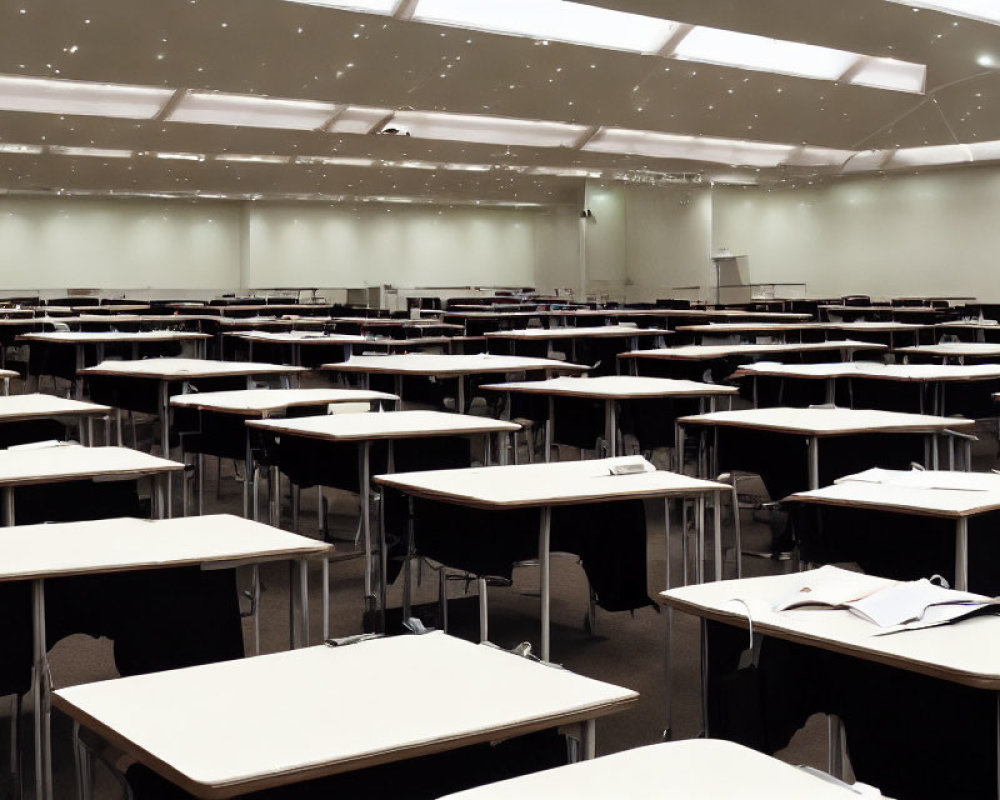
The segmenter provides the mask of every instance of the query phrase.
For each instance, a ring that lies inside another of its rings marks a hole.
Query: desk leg
[[[168,381],[162,380],[160,383],[160,411],[161,433],[161,454],[163,458],[169,458],[170,451],[169,416],[169,392]]]
[[[321,561],[321,575],[322,585],[321,589],[322,605],[322,641],[329,639],[330,633],[330,605],[329,582],[329,560],[325,555]]]
[[[361,442],[359,453],[359,489],[361,508],[361,520],[365,554],[364,599],[366,613],[370,613],[374,610],[372,606],[374,601],[372,585],[373,554],[370,509],[370,441]]]
[[[825,391],[825,404],[832,406],[835,404],[835,379],[831,378],[826,380]]]
[[[13,487],[4,487],[3,494],[3,501],[4,525],[8,527],[15,525],[15,502],[14,493],[15,491]]]
[[[665,726],[662,736],[664,741],[672,740],[672,680],[671,657],[672,627],[672,610],[671,606],[665,606],[665,636],[664,667],[665,693]]]
[[[968,591],[968,517],[960,517],[956,523],[955,560],[955,589],[962,591]]]
[[[582,729],[581,756],[582,760],[590,760],[595,758],[596,754],[596,722],[593,718],[583,723]]]
[[[696,556],[697,560],[696,569],[696,579],[699,584],[705,582],[704,564],[705,558],[705,521],[706,503],[704,495],[699,495],[696,500],[696,525],[697,533]]]
[[[462,375],[457,376],[456,403],[455,413],[464,414],[465,408],[465,377]]]
[[[702,737],[710,737],[708,705],[708,645],[707,622],[705,618],[700,618],[699,622],[700,628],[700,675],[702,726]]]
[[[723,578],[722,548],[721,533],[721,501],[722,495],[721,491],[715,491],[714,496],[714,548],[715,570],[715,580],[720,582]]]
[[[843,726],[839,717],[831,714],[827,716],[828,738],[828,773],[839,780],[843,778]]]
[[[245,445],[243,495],[243,517],[249,519],[249,506],[252,484],[255,480],[255,476],[250,435],[250,429],[246,428]],[[203,513],[201,506],[201,493],[199,489],[199,514]],[[202,469],[199,465],[199,475]]]
[[[299,637],[299,647],[309,647],[309,610],[308,587],[308,560],[302,559],[297,562],[298,569],[299,621],[300,628]]]
[[[614,400],[610,398],[605,401],[605,429],[604,434],[606,451],[607,457],[613,458],[617,456],[616,428]]]
[[[819,441],[818,437],[814,436],[809,438],[808,445],[808,471],[809,487],[811,491],[819,488],[819,458],[818,447]]]
[[[551,461],[551,453],[554,437],[554,397],[549,395],[548,402],[548,412],[545,427],[545,443],[544,441],[545,451],[543,461],[547,463]]]
[[[34,709],[34,728],[36,795],[40,800],[52,800],[51,734],[50,727],[50,682],[47,659],[44,581],[40,579],[32,582],[33,646],[33,676],[35,700]]]
[[[539,540],[538,550],[540,574],[541,632],[541,661],[550,662],[550,550],[551,528],[551,507],[545,506],[540,509]]]
[[[414,549],[414,532],[415,528],[414,499],[411,495],[407,500],[408,505],[407,524],[407,536],[403,564],[403,584],[402,615],[404,620],[409,619],[412,614],[412,580],[410,559]]]
[[[678,474],[684,474],[684,456],[685,434],[683,426],[675,422],[675,437],[676,459],[675,457],[676,470]]]
[[[669,497],[664,497],[664,537],[665,549],[664,553],[665,559],[665,590],[671,589],[671,575],[670,568],[671,564],[670,551],[671,523],[670,525],[670,501]]]
[[[742,565],[742,539],[741,532],[739,500],[735,473],[732,476],[732,488],[731,492],[732,498],[733,518],[736,566],[736,575],[738,579],[743,578]]]

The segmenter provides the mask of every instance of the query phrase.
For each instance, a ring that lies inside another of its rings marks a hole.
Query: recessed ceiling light
[[[992,0],[888,0],[891,2],[968,18],[994,24],[1000,24],[1000,5]]]
[[[293,163],[304,165],[318,165],[341,166],[366,167],[373,167],[376,163],[375,159],[369,158],[358,158],[327,156],[296,156]]]
[[[157,159],[172,160],[195,161],[204,161],[206,155],[202,154],[179,152],[155,152],[148,155],[154,155]]]
[[[11,154],[34,155],[43,153],[43,147],[39,145],[35,145],[8,143],[0,143],[0,153]]]
[[[192,92],[184,95],[166,118],[170,121],[175,122],[298,130],[312,130],[322,127],[337,111],[339,107],[332,103],[217,93]]]
[[[248,154],[231,154],[228,153],[215,156],[215,160],[226,162],[251,163],[283,164],[291,162],[289,156],[261,154],[260,155]]]
[[[585,126],[554,122],[538,121],[500,117],[451,114],[434,112],[400,111],[392,117],[392,124],[406,128],[412,137],[421,138],[517,146],[552,147],[572,147],[589,128]]]
[[[133,150],[82,147],[49,146],[48,153],[73,157],[121,158],[131,158],[134,154]]]
[[[107,84],[44,78],[12,76],[0,76],[0,110],[68,115],[100,116],[133,119],[150,119],[156,115],[173,94],[173,90],[139,86]]]

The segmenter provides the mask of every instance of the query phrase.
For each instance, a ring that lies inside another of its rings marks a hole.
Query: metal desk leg
[[[714,496],[714,548],[715,570],[715,580],[720,582],[723,578],[721,528],[721,499],[722,495],[721,491],[715,491]]]
[[[596,754],[596,722],[593,718],[583,723],[583,735],[581,745],[582,752],[581,756],[583,760],[590,760],[594,758]]]
[[[696,523],[697,535],[696,554],[697,560],[696,569],[697,583],[705,583],[704,565],[705,555],[705,495],[699,495],[696,500]]]
[[[551,461],[551,453],[554,437],[554,396],[548,396],[548,412],[545,427],[545,451],[543,460],[547,463]]]
[[[161,433],[161,455],[165,458],[169,458],[170,451],[169,416],[169,382],[163,379],[160,383],[160,411]]]
[[[540,572],[541,635],[541,661],[546,662],[550,661],[550,551],[551,529],[551,507],[545,506],[540,509],[539,538],[538,552]]]
[[[739,511],[739,499],[735,473],[732,476],[732,501],[735,548],[736,574],[738,579],[743,577],[742,566],[742,541]]]
[[[839,717],[832,714],[827,716],[828,738],[828,773],[839,780],[843,778],[843,726]]]
[[[325,641],[330,637],[330,604],[329,581],[329,560],[325,555],[321,560],[321,574],[322,586],[321,590],[322,602],[322,640]]]
[[[243,491],[243,514],[244,518],[249,518],[249,506],[252,483],[255,479],[250,434],[250,429],[247,427],[245,438],[244,472]],[[199,506],[199,513],[202,513],[200,505]]]
[[[361,519],[365,553],[364,600],[366,613],[371,613],[373,609],[374,598],[372,585],[373,554],[370,509],[370,441],[362,441],[359,452],[359,488],[361,508]]]
[[[814,490],[819,488],[819,456],[818,449],[819,439],[815,436],[811,436],[808,442],[808,477],[810,490]]]
[[[49,800],[53,797],[52,784],[50,713],[50,687],[47,657],[44,580],[40,579],[32,583],[33,648],[34,722],[36,796],[42,800]]]
[[[962,591],[968,591],[968,517],[961,517],[956,522],[955,561],[955,589]]]
[[[607,456],[612,458],[617,456],[617,447],[615,403],[614,399],[608,398],[605,404],[605,439]]]
[[[403,584],[402,615],[404,620],[409,619],[412,614],[412,580],[410,559],[414,549],[414,533],[415,527],[414,498],[410,495],[407,499],[408,510],[407,517],[407,534],[403,564]]]
[[[672,608],[668,605],[665,609],[665,648],[664,657],[665,703],[665,726],[662,737],[665,742],[672,739],[672,680],[671,657],[672,625]]]
[[[670,567],[671,563],[670,552],[670,537],[671,533],[670,514],[670,501],[669,497],[664,497],[664,525],[665,531],[664,535],[665,549],[665,590],[669,590],[671,586],[671,578]]]
[[[309,610],[308,587],[308,560],[304,559],[300,559],[297,563],[298,581],[298,590],[299,596],[298,603],[300,631],[299,636],[300,647],[307,647],[309,644]]]

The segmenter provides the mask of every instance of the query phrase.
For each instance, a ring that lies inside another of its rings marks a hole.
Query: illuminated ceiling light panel
[[[583,147],[585,151],[714,162],[736,166],[775,167],[785,163],[797,148],[793,145],[754,142],[620,129],[602,129]]]
[[[175,122],[297,130],[312,130],[322,127],[339,109],[335,104],[311,101],[201,92],[192,92],[184,95],[168,115],[167,120]]]
[[[587,126],[497,117],[411,111],[400,111],[395,114],[391,123],[393,127],[407,130],[411,136],[418,138],[516,146],[545,147],[572,147],[587,130]]]
[[[154,156],[158,159],[169,160],[196,161],[204,161],[206,157],[202,154],[175,152],[156,152],[149,154]]]
[[[844,78],[848,83],[876,88],[923,94],[926,80],[926,66],[894,59],[864,56]]]
[[[483,164],[461,163],[444,163],[441,168],[450,171],[488,172],[492,169],[491,165]]]
[[[290,156],[272,155],[262,154],[258,155],[250,154],[220,154],[215,157],[215,160],[226,162],[249,163],[282,164],[286,164],[290,162]]]
[[[9,154],[35,155],[43,153],[43,147],[39,145],[33,145],[9,143],[0,143],[0,153]]]
[[[319,6],[342,10],[385,15],[391,15],[395,10],[399,0],[288,0],[296,3]]]
[[[654,53],[660,50],[680,27],[677,22],[561,0],[419,0],[411,19],[427,23],[446,25],[488,32],[640,53]]]
[[[838,80],[859,58],[856,54],[824,47],[781,40],[738,32],[698,26],[692,29],[669,55],[675,58],[760,71],[775,72],[816,79]]]
[[[887,161],[892,156],[892,151],[888,150],[872,150],[856,151],[843,165],[841,169],[842,173],[858,173],[876,171],[882,169]]]
[[[577,168],[540,167],[531,168],[527,170],[528,174],[535,175],[559,177],[588,178],[601,178],[603,174],[599,171]]]
[[[356,106],[350,106],[337,116],[334,122],[329,126],[328,131],[336,133],[361,134],[367,134],[377,125],[392,113],[391,110]]]
[[[792,166],[813,167],[841,167],[854,155],[856,151],[810,146],[796,147],[785,164]]]
[[[373,167],[376,163],[375,159],[367,158],[358,158],[327,156],[297,156],[294,161],[295,164],[304,165],[318,165],[341,166],[366,167]]]
[[[134,154],[132,150],[83,147],[57,146],[50,146],[47,151],[52,154],[74,157],[120,158],[131,158]]]
[[[890,0],[888,1],[917,8],[925,9],[968,18],[994,24],[1000,24],[1000,5],[994,0]]]
[[[946,165],[971,162],[975,160],[969,146],[964,144],[946,145],[906,148],[902,148],[892,151],[891,158],[885,163],[885,168],[907,168],[912,167]]]
[[[995,141],[978,142],[967,145],[973,156],[976,161],[983,161],[996,160],[1000,159],[1000,141]]]
[[[14,76],[0,76],[0,110],[68,115],[97,116],[132,119],[151,119],[158,113],[163,105],[173,95],[173,90],[169,89]]]

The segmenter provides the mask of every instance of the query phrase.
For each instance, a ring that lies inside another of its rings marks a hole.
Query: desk
[[[344,362],[348,360],[355,352],[366,351],[405,352],[429,348],[449,346],[451,339],[447,337],[431,337],[411,339],[374,338],[358,335],[338,333],[330,334],[319,332],[275,332],[259,331],[229,332],[223,335],[240,339],[249,343],[249,359],[252,360],[254,344],[281,345],[290,347],[292,352],[291,363],[297,366],[314,367],[330,359],[324,356],[327,347],[342,348]],[[302,356],[304,348],[324,348],[304,362]]]
[[[948,386],[960,386],[1000,381],[1000,365],[992,364],[961,365],[907,364],[882,364],[874,362],[857,362],[818,364],[797,364],[789,365],[767,362],[743,365],[734,373],[733,378],[751,377],[754,382],[753,392],[754,406],[758,405],[757,378],[766,376],[783,380],[825,381],[825,404],[837,402],[836,381],[846,379],[851,387],[854,381],[876,381],[894,384],[911,384],[920,388],[919,411],[944,416],[947,408],[946,391]],[[925,398],[925,388],[931,388],[931,398]],[[964,413],[965,416],[975,417],[984,415]],[[988,393],[988,388],[983,386],[983,394]],[[984,404],[972,404],[980,409]]]
[[[897,514],[935,517],[953,521],[955,526],[954,569],[954,582],[956,589],[969,590],[969,518],[1000,510],[1000,475],[989,473],[883,470],[873,469],[862,473],[846,476],[830,486],[790,495],[784,502],[888,512]],[[900,548],[906,547],[907,542],[900,542]]]
[[[386,393],[354,389],[254,389],[230,391],[197,393],[174,396],[171,400],[171,406],[233,417],[243,420],[256,418],[261,419],[287,415],[288,409],[346,403],[366,403],[372,406],[383,404],[397,405],[399,397]],[[240,425],[239,436],[245,466],[243,490],[243,512],[245,517],[250,517],[249,508],[250,488],[255,479],[248,428]],[[213,426],[211,433],[218,439],[226,435]],[[199,513],[203,513],[202,489],[199,484]],[[199,480],[204,473],[199,465]],[[200,432],[204,432],[205,426],[199,425]]]
[[[178,358],[156,358],[136,361],[109,361],[80,370],[78,374],[88,379],[97,378],[103,381],[134,382],[155,387],[155,401],[153,405],[157,410],[160,418],[162,442],[161,449],[164,456],[169,455],[170,441],[170,425],[169,400],[172,394],[185,394],[190,386],[197,386],[218,378],[245,378],[249,388],[252,377],[279,376],[286,385],[290,377],[304,372],[304,368],[299,367],[247,362],[233,362]],[[115,407],[141,411],[151,410],[142,402],[123,404],[120,394],[112,390],[116,397]],[[178,387],[178,391],[171,392],[171,384]],[[90,380],[92,393],[94,381]]]
[[[940,360],[947,364],[949,359],[957,359],[959,363],[964,363],[966,358],[977,359],[1000,360],[1000,343],[974,342],[958,342],[912,347],[897,348],[894,352],[908,359],[911,356],[922,356]]]
[[[754,456],[767,457],[798,454],[795,462],[786,467],[789,474],[769,487],[779,497],[804,489],[818,489],[822,482],[831,482],[845,473],[866,468],[881,460],[881,467],[908,467],[908,454],[897,455],[886,451],[888,446],[884,441],[881,449],[870,454],[858,449],[856,440],[848,441],[840,455],[854,469],[832,468],[843,470],[836,474],[822,474],[820,459],[820,442],[846,441],[851,437],[916,435],[925,437],[931,446],[929,454],[925,443],[925,459],[936,466],[938,459],[937,436],[974,432],[975,421],[887,411],[832,408],[777,408],[724,411],[680,418],[678,422],[677,447],[683,462],[685,426],[695,426],[700,432],[713,431],[717,450],[719,430],[754,432],[760,437],[759,446],[767,451],[740,452],[751,462]],[[807,449],[804,453],[791,446],[784,455],[776,434],[806,441]],[[745,465],[726,463],[721,468],[749,468]],[[969,442],[965,440],[966,459],[970,459]]]
[[[550,654],[550,608],[549,569],[552,507],[650,498],[667,498],[681,496],[696,496],[702,512],[706,495],[714,494],[715,577],[721,579],[722,556],[721,545],[721,494],[733,491],[730,486],[663,471],[613,476],[609,471],[616,458],[590,461],[549,463],[432,471],[376,476],[375,483],[398,491],[411,497],[495,512],[515,509],[536,508],[540,510],[538,546],[541,580],[541,658],[548,662]],[[703,515],[698,513],[699,580],[703,562],[704,542]],[[669,577],[669,545],[667,551],[667,573]]]
[[[774,604],[808,586],[815,590],[847,581],[866,592],[893,582],[825,566],[818,570],[677,588],[661,594],[657,600],[670,608],[740,629],[738,639],[745,644],[748,613],[752,619],[754,634],[795,645],[795,660],[790,647],[781,650],[789,664],[813,653],[824,653],[830,668],[824,671],[822,680],[831,681],[828,710],[846,708],[858,718],[870,719],[877,730],[873,753],[851,752],[857,778],[878,785],[895,797],[899,782],[928,787],[919,797],[939,797],[943,787],[955,785],[954,765],[945,758],[934,758],[936,735],[927,740],[928,732],[943,730],[940,709],[932,716],[918,703],[921,722],[908,732],[902,722],[900,734],[910,733],[909,743],[925,739],[927,745],[904,762],[878,760],[880,745],[891,745],[893,719],[889,709],[900,708],[899,702],[913,704],[913,697],[886,698],[886,710],[878,700],[876,714],[857,713],[839,675],[856,666],[859,677],[877,679],[875,690],[891,691],[895,681],[904,687],[918,686],[925,689],[967,687],[978,691],[948,696],[964,702],[943,712],[948,719],[963,719],[964,743],[977,747],[970,763],[980,770],[980,780],[989,780],[990,786],[973,795],[963,778],[962,797],[994,797],[997,792],[997,726],[1000,721],[997,693],[1000,689],[1000,618],[984,616],[953,624],[885,636],[872,636],[877,627],[846,610],[811,610],[773,611]],[[830,718],[831,772],[836,775],[841,769],[841,732],[838,720]],[[967,720],[960,715],[971,705],[979,711],[977,733],[967,729]],[[863,754],[868,770],[883,774],[872,777],[858,772]],[[854,736],[871,738],[871,732],[854,728]],[[811,700],[803,713],[821,710]],[[768,649],[760,650],[762,671]],[[789,693],[805,687],[787,686]],[[852,730],[848,721],[846,733],[850,739]],[[709,711],[703,701],[703,715]]]
[[[365,596],[369,609],[384,608],[386,557],[384,545],[380,547],[377,569],[373,559],[373,543],[370,496],[372,444],[383,440],[388,446],[387,464],[390,471],[395,469],[393,442],[403,439],[419,439],[450,436],[469,437],[485,434],[488,446],[490,433],[512,433],[520,429],[519,425],[494,419],[431,411],[398,411],[389,413],[365,413],[272,420],[248,421],[247,426],[274,436],[303,438],[330,444],[345,443],[358,445],[358,485],[361,502],[361,518],[366,557]],[[373,569],[377,575],[380,595],[378,604],[373,588]],[[272,523],[276,524],[277,509],[271,506]],[[489,446],[484,460],[489,461]],[[279,465],[272,468],[276,476]]]
[[[72,347],[75,352],[75,365],[72,369],[78,399],[83,393],[78,377],[80,371],[87,366],[85,359],[85,350],[88,345],[95,346],[97,364],[105,360],[105,350],[108,344],[128,344],[131,348],[131,357],[138,360],[141,356],[141,345],[188,342],[196,342],[198,351],[195,356],[204,356],[204,341],[210,338],[207,334],[181,331],[139,331],[131,332],[109,331],[102,332],[82,331],[57,331],[55,332],[29,333],[18,336],[17,340],[32,344],[36,343],[49,347]]]
[[[886,351],[887,347],[879,344],[849,340],[835,341],[777,344],[703,345],[696,345],[633,351],[620,354],[619,358],[629,360],[630,374],[637,374],[640,364],[668,364],[672,363],[694,365],[698,370],[711,369],[710,362],[724,362],[739,359],[741,363],[763,357],[801,356],[807,354],[833,352],[840,353],[842,360],[849,361],[857,351]]]
[[[578,361],[578,346],[589,341],[617,341],[623,343],[615,353],[639,348],[640,340],[648,341],[652,340],[656,346],[663,346],[664,337],[670,335],[670,331],[653,328],[640,328],[624,325],[609,325],[596,327],[576,327],[540,328],[486,333],[486,338],[490,343],[499,342],[505,343],[510,355],[517,355],[520,348],[522,355],[537,355],[539,342],[545,347],[544,356],[548,357],[558,341],[567,342],[570,350],[565,356],[572,362]],[[613,358],[608,366],[613,373],[616,366]]]
[[[299,562],[299,587],[289,586],[293,604],[298,606],[299,625],[292,635],[303,644],[308,644],[308,599],[305,560],[326,555],[331,548],[326,544],[227,515],[152,521],[127,518],[71,523],[21,526],[4,529],[0,537],[0,582],[31,581],[33,601],[34,681],[36,690],[35,719],[36,777],[40,795],[51,799],[51,758],[48,711],[49,673],[47,665],[45,606],[45,581],[69,576],[116,573],[189,566],[218,569],[249,563],[293,559]],[[328,589],[324,581],[324,634],[328,626]]]
[[[935,324],[935,330],[945,334],[949,334],[959,339],[961,333],[972,333],[972,341],[984,343],[989,342],[996,342],[1000,336],[1000,322],[992,319],[970,320],[966,319]]]
[[[547,377],[554,373],[586,372],[586,366],[549,359],[484,354],[466,355],[435,355],[410,353],[403,355],[369,356],[354,356],[344,363],[323,365],[322,369],[350,374],[355,373],[363,375],[366,388],[371,375],[382,375],[393,376],[395,383],[394,393],[404,399],[403,378],[409,376],[418,376],[455,379],[457,384],[455,410],[462,413],[466,406],[465,378],[474,375],[483,375],[540,372]]]
[[[60,689],[54,693],[53,705],[198,799],[246,796],[270,788],[562,726],[577,726],[585,757],[593,757],[596,719],[628,708],[639,697],[635,692],[549,667],[488,646],[470,644],[441,633],[370,640],[346,647],[317,647]],[[247,696],[281,696],[281,703],[247,703]],[[344,691],[344,687],[378,686],[377,697],[365,691]]]
[[[58,417],[75,417],[80,419],[80,439],[82,443],[93,444],[93,418],[109,414],[111,409],[107,406],[43,394],[27,394],[0,397],[0,424],[21,423]]]
[[[877,800],[882,796],[873,790],[861,796],[853,787],[835,783],[743,746],[723,740],[693,739],[645,746],[558,768],[535,773],[447,796],[441,800],[537,800],[563,798],[578,800],[608,800],[615,797],[633,800],[696,800],[775,800]]]
[[[605,376],[582,378],[564,376],[545,380],[482,385],[483,390],[507,392],[509,409],[511,394],[539,395],[549,398],[546,422],[546,461],[554,438],[555,413],[554,399],[560,397],[597,399],[605,402],[605,419],[604,438],[611,458],[617,456],[617,405],[624,402],[673,398],[695,398],[700,401],[709,400],[710,410],[714,411],[716,398],[723,396],[731,397],[737,393],[736,388],[681,380],[627,376]]]

